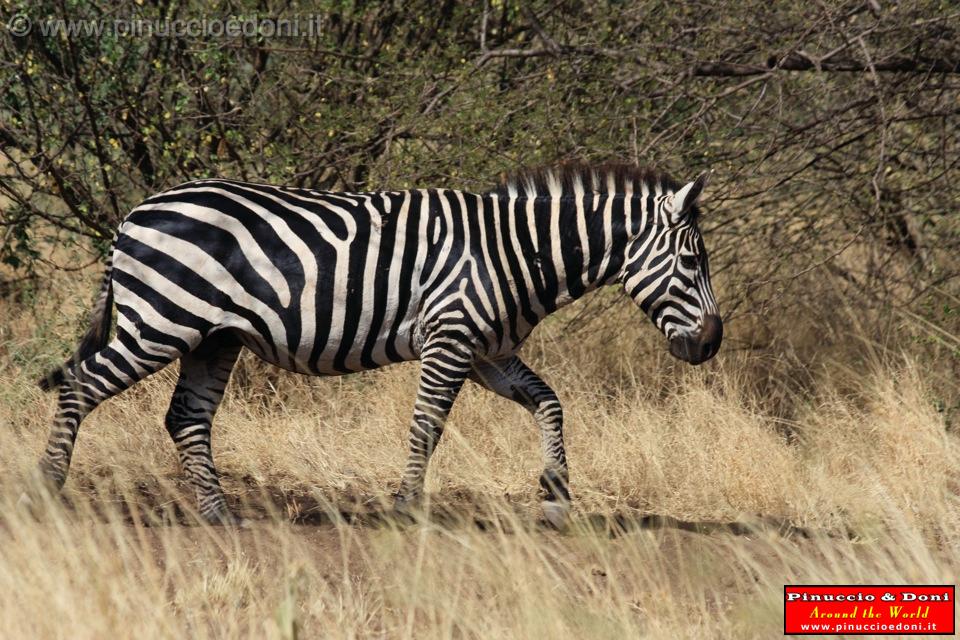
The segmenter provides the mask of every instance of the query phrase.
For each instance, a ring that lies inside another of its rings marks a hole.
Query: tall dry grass
[[[197,525],[161,420],[175,380],[175,366],[105,404],[84,423],[64,498],[44,503],[34,516],[16,510],[15,499],[42,449],[54,401],[31,386],[33,376],[69,350],[92,289],[61,281],[44,295],[1,304],[0,386],[0,628],[6,637],[301,637],[477,638],[770,637],[780,635],[783,583],[955,583],[960,565],[960,442],[944,408],[957,393],[952,352],[911,342],[910,331],[887,318],[836,305],[828,323],[814,312],[761,322],[767,348],[756,349],[757,319],[731,323],[724,352],[701,369],[674,362],[640,313],[623,304],[572,336],[566,322],[578,309],[543,324],[525,349],[525,356],[563,398],[575,510],[571,530],[560,534],[540,527],[535,484],[540,470],[538,433],[526,412],[471,385],[459,399],[429,474],[432,517],[405,524],[383,517],[406,456],[405,436],[417,378],[413,364],[345,378],[314,379],[280,374],[248,358],[242,361],[214,427],[215,453],[228,495],[254,523],[245,530],[220,529]]]

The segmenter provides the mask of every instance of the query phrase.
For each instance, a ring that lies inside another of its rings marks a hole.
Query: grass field
[[[943,350],[911,349],[894,322],[871,324],[858,310],[836,310],[832,326],[801,314],[762,326],[756,321],[731,322],[722,354],[699,369],[672,360],[649,323],[626,303],[577,332],[566,323],[582,306],[544,324],[525,348],[525,358],[556,389],[563,400],[575,506],[570,530],[556,533],[540,524],[535,482],[541,468],[537,430],[525,411],[470,385],[460,397],[428,476],[431,514],[413,523],[390,519],[388,506],[406,455],[406,433],[416,385],[415,365],[341,378],[312,379],[281,374],[244,356],[214,426],[214,450],[229,498],[253,524],[241,530],[200,526],[161,421],[177,373],[173,366],[99,408],[84,424],[64,496],[27,515],[14,504],[44,445],[55,399],[33,387],[32,377],[71,349],[97,276],[50,284],[50,293],[0,306],[0,530],[0,627],[5,637],[526,638],[770,638],[782,634],[782,586],[786,583],[956,583],[960,565],[960,443],[948,409],[958,390]],[[762,331],[766,348],[754,347]]]

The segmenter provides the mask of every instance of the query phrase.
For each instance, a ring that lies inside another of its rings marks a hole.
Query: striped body
[[[512,354],[544,316],[618,274],[623,257],[612,259],[604,233],[614,234],[610,220],[632,204],[622,197],[598,197],[580,201],[473,194],[449,190],[335,194],[222,181],[202,181],[187,184],[154,197],[134,209],[120,228],[114,261],[114,290],[122,315],[132,322],[123,309],[138,310],[137,300],[150,301],[157,297],[190,313],[181,320],[190,329],[188,342],[170,344],[179,351],[189,351],[214,329],[235,328],[244,338],[244,345],[269,362],[298,373],[329,375],[354,372],[418,358],[426,330],[433,325],[457,322],[468,324],[478,340],[478,353],[490,358]],[[644,214],[637,211],[636,226],[644,224]],[[616,243],[623,252],[625,236]],[[129,293],[131,305],[122,304]]]
[[[399,495],[400,503],[418,499],[428,458],[440,436],[444,420],[463,382],[468,378],[529,408],[542,428],[545,462],[541,484],[548,502],[566,504],[569,498],[560,406],[553,391],[516,357],[516,352],[538,322],[558,308],[597,287],[618,281],[669,340],[673,354],[695,363],[710,358],[719,346],[719,324],[694,205],[703,181],[681,188],[660,174],[582,170],[526,177],[482,195],[452,190],[333,193],[221,180],[194,181],[156,195],[134,208],[120,227],[91,328],[73,360],[60,375],[61,407],[41,469],[52,486],[63,485],[79,421],[101,401],[179,358],[182,375],[165,421],[200,500],[200,511],[209,521],[229,519],[210,454],[210,425],[241,345],[270,363],[302,374],[339,375],[419,358],[423,366],[411,431],[411,456]],[[110,295],[118,309],[117,336],[108,344]]]

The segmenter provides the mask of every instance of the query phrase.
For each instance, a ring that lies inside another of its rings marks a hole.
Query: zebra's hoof
[[[26,492],[22,492],[19,497],[16,504],[16,507],[19,512],[32,515],[35,511],[36,503],[32,497]]]
[[[51,513],[50,509],[55,503],[50,500],[51,496],[43,487],[35,489],[29,488],[22,492],[18,498],[16,503],[15,512],[25,519],[37,521],[45,520]]]
[[[416,515],[421,511],[422,505],[422,500],[420,496],[405,496],[398,493],[394,498],[394,502],[393,513],[394,517],[403,522],[412,522],[416,519]]]
[[[249,528],[251,525],[251,521],[237,516],[229,511],[222,511],[202,516],[205,523],[212,526],[219,526],[233,528]]]
[[[40,517],[46,507],[51,504],[50,499],[58,494],[59,486],[49,480],[41,470],[37,469],[28,475],[21,494],[18,498],[16,505],[16,510],[21,513],[36,518]]]
[[[564,530],[567,526],[569,518],[569,510],[570,504],[566,501],[554,501],[546,500],[542,502],[542,508],[545,520],[549,526],[557,530]]]

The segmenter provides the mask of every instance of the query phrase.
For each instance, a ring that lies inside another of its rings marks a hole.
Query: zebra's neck
[[[493,196],[499,219],[500,242],[517,256],[520,278],[514,278],[519,288],[522,282],[530,300],[531,310],[540,320],[553,311],[601,286],[615,282],[624,263],[627,246],[632,239],[649,227],[643,198],[629,194],[613,194],[587,193],[580,196],[569,194],[531,197],[503,194]]]

